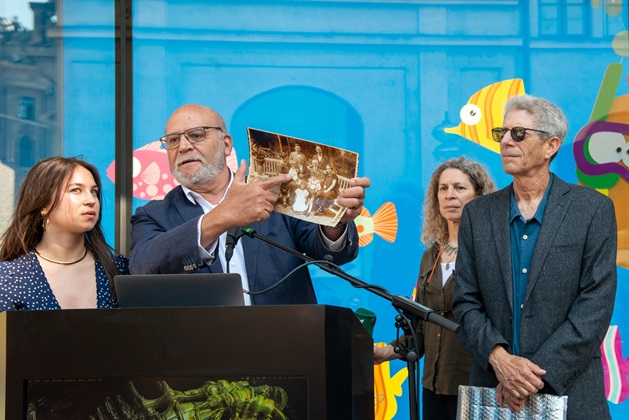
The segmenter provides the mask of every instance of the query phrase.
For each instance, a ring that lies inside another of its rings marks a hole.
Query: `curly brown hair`
[[[496,190],[495,184],[484,167],[475,161],[463,157],[459,157],[445,162],[435,169],[432,175],[427,188],[423,207],[424,213],[421,240],[426,247],[436,243],[442,246],[448,238],[448,228],[446,219],[441,214],[438,199],[438,187],[441,174],[447,169],[457,169],[468,176],[476,194],[476,197],[487,194]]]

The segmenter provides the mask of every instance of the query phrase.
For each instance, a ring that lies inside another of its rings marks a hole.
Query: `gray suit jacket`
[[[522,311],[521,330],[521,355],[546,370],[544,392],[568,396],[568,418],[601,419],[610,417],[604,391],[604,381],[600,352],[600,345],[609,326],[615,300],[617,232],[613,204],[610,199],[590,188],[567,184],[555,175],[534,253]],[[513,293],[509,222],[509,208],[512,189],[511,185],[501,191],[474,199],[464,207],[459,232],[459,250],[456,265],[453,311],[462,328],[461,339],[474,358],[470,379],[472,385],[494,387],[499,384],[487,358],[495,345],[503,345],[509,352],[512,337]]]
[[[132,217],[130,265],[132,273],[152,273],[223,272],[218,257],[210,265],[205,265],[199,254],[197,228],[199,218],[204,214],[201,206],[191,203],[186,197],[180,185],[166,195],[165,200],[155,200],[137,209]],[[341,265],[356,258],[358,251],[358,236],[355,224],[348,221],[347,246],[335,253],[326,248],[315,224],[273,212],[268,220],[250,225],[260,235],[319,260],[328,255],[332,257],[335,264]],[[265,290],[275,284],[292,270],[304,263],[300,258],[260,240],[244,236],[240,239],[243,247],[250,290],[255,291]],[[252,303],[256,305],[297,304],[317,304],[316,298],[308,269],[304,267],[298,270],[288,279],[266,293],[252,296]]]

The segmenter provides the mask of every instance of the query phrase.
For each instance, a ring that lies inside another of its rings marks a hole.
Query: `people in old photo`
[[[274,209],[281,213],[320,224],[335,226],[343,215],[344,209],[335,202],[341,190],[348,186],[348,181],[357,175],[358,157],[356,153],[322,144],[249,128],[249,137],[252,167],[249,176],[250,180],[287,173],[291,176],[291,180],[281,185],[279,197]]]

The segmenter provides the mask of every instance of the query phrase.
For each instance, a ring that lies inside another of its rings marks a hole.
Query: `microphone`
[[[403,312],[409,313],[418,318],[430,322],[434,323],[448,330],[457,333],[461,326],[440,315],[435,311],[416,302],[404,296],[398,295],[394,296],[387,290],[380,286],[366,283],[361,280],[346,273],[339,267],[334,264],[323,264],[315,259],[283,245],[257,233],[254,229],[247,227],[238,232],[240,236],[246,235],[252,238],[256,238],[288,252],[309,263],[313,263],[323,270],[329,273],[348,281],[353,287],[364,289],[392,302],[393,306]],[[325,258],[327,262],[332,257],[328,255]]]
[[[226,265],[226,269],[229,274],[229,263],[233,255],[233,250],[241,236],[245,234],[242,227],[236,227],[227,231],[226,240],[225,257]]]

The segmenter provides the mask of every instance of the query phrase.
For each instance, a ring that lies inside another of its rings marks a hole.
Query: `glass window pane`
[[[114,0],[67,0],[61,1],[0,0],[0,51],[2,96],[0,96],[0,163],[15,173],[14,180],[5,190],[14,199],[25,176],[32,165],[40,160],[53,155],[80,156],[97,166],[103,179],[103,226],[111,244],[113,239],[114,183],[105,175],[114,158],[115,128],[115,107]],[[0,211],[0,230],[4,228],[10,213]]]
[[[18,115],[21,119],[34,120],[35,112],[35,99],[32,97],[23,96],[20,99]]]
[[[540,10],[540,31],[541,35],[555,35],[559,33],[559,15],[557,6],[542,6]]]
[[[57,108],[62,101],[62,94],[58,87],[62,86],[59,59],[60,40],[56,17],[57,7],[55,2],[31,2],[27,0],[3,1],[0,10],[0,83],[1,87],[0,108],[0,163],[3,180],[10,180],[2,188],[2,198],[10,201],[12,207],[8,210],[0,207],[0,232],[3,230],[13,210],[12,205],[25,175],[34,163],[52,154],[60,154],[62,150],[61,118],[62,112]]]
[[[583,35],[585,31],[584,12],[582,6],[568,6],[566,12],[566,34],[571,35]]]
[[[622,31],[627,30],[627,16],[620,15],[614,16],[610,16],[606,14],[605,17],[605,35],[612,37]],[[624,7],[629,7],[629,2],[628,4]],[[625,14],[629,15],[629,11]],[[623,22],[623,18],[626,20]]]

